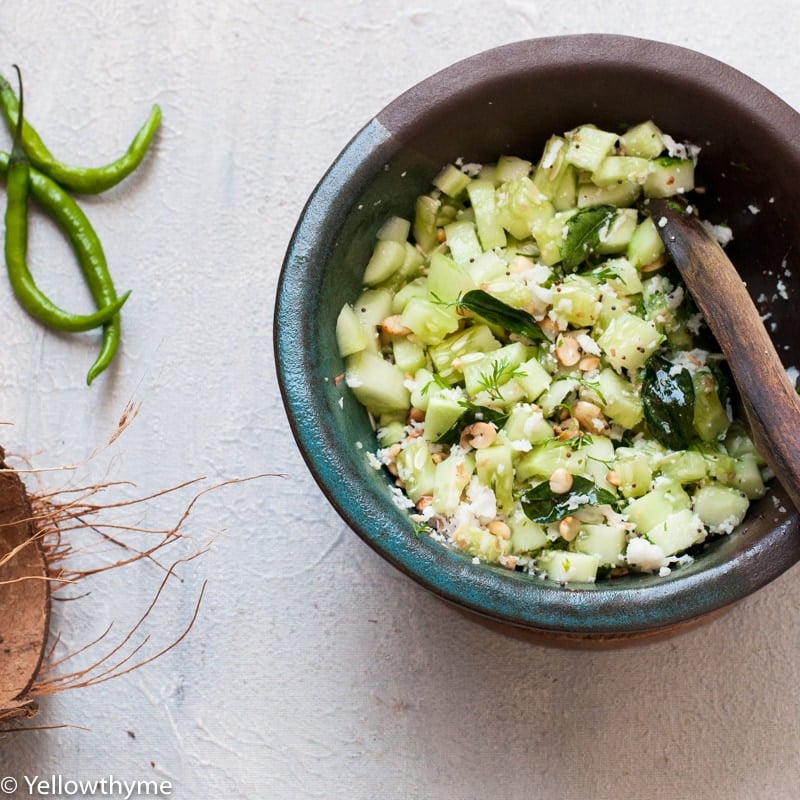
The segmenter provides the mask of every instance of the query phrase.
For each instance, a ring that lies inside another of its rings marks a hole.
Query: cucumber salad
[[[690,561],[707,540],[730,532],[744,520],[750,501],[765,494],[766,467],[740,421],[734,418],[730,381],[721,355],[667,256],[655,220],[647,214],[647,199],[691,193],[699,148],[677,142],[648,120],[619,134],[587,124],[548,139],[538,162],[504,154],[493,164],[452,163],[444,166],[406,218],[391,216],[380,229],[364,272],[362,295],[342,308],[335,327],[347,385],[374,420],[378,447],[368,455],[374,467],[391,473],[395,503],[407,509],[418,531],[466,553],[474,561],[500,565],[562,583],[593,581],[633,572],[665,574]],[[723,242],[730,232],[720,228],[717,237]]]

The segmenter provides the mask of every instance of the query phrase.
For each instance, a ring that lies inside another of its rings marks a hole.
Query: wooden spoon
[[[703,223],[674,199],[649,199],[647,209],[695,302],[725,355],[742,399],[755,444],[796,507],[800,511],[800,397],[792,385],[756,308],[740,276],[720,245]]]

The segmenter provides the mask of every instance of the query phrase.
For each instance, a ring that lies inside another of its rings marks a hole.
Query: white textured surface
[[[222,530],[209,553],[182,570],[186,578],[156,614],[152,640],[163,644],[186,624],[202,580],[210,581],[200,617],[188,639],[152,666],[115,681],[45,699],[39,724],[73,726],[0,738],[0,777],[24,776],[60,774],[67,778],[169,779],[176,797],[375,800],[522,798],[795,798],[800,780],[800,591],[793,571],[712,624],[666,642],[618,652],[588,653],[543,649],[476,625],[397,574],[344,527],[308,476],[284,423],[272,362],[271,324],[274,289],[285,246],[308,193],[349,138],[392,97],[448,63],[497,44],[531,36],[581,32],[618,32],[665,40],[708,52],[749,74],[800,108],[799,11],[795,0],[657,3],[643,0],[405,2],[201,0],[31,0],[4,3],[0,21],[4,74],[15,61],[25,70],[27,113],[52,148],[75,162],[99,160],[122,149],[154,101],[164,108],[163,131],[142,175],[86,206],[100,232],[120,287],[134,290],[125,314],[124,349],[114,373],[87,390],[83,377],[97,346],[45,333],[17,310],[5,281],[0,282],[5,347],[0,364],[3,444],[41,466],[81,461],[110,435],[128,399],[142,401],[142,413],[114,447],[74,476],[44,475],[47,487],[90,475],[137,482],[119,490],[126,498],[204,474],[213,481],[267,471],[287,475],[228,488],[204,497],[190,518],[199,543]],[[117,619],[119,632],[145,607],[162,573],[145,563],[91,584],[90,598],[55,606],[54,623],[63,653],[84,644]],[[37,222],[31,246],[34,269],[67,303],[87,302],[53,231]],[[182,505],[177,497],[163,506],[172,513]]]

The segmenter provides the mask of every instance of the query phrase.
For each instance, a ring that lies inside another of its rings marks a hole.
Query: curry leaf
[[[542,330],[531,315],[523,309],[514,308],[481,289],[467,291],[458,301],[458,305],[467,309],[487,322],[526,337],[534,341],[546,341],[546,337]]]
[[[549,481],[544,481],[522,494],[520,500],[524,513],[531,521],[543,524],[555,522],[573,513],[583,506],[609,505],[616,508],[617,498],[612,492],[599,487],[589,479],[579,475],[573,475],[571,488],[566,493],[555,493],[550,487]]]
[[[590,259],[596,252],[600,243],[600,234],[603,229],[610,221],[616,210],[613,206],[605,205],[598,205],[581,210],[569,219],[566,224],[567,229],[565,238],[561,248],[561,260],[563,269],[567,272],[574,272],[581,264]]]
[[[664,446],[674,450],[686,449],[694,436],[694,413],[695,397],[692,377],[688,369],[672,363],[662,356],[654,355],[647,362],[644,373],[641,396],[645,419],[652,435]]]

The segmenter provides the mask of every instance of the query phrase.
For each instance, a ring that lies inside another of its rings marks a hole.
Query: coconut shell
[[[4,465],[0,449],[0,722],[35,714],[38,706],[27,695],[41,665],[48,636],[50,609],[50,595],[46,559],[33,522],[30,502],[24,485],[18,474]]]

